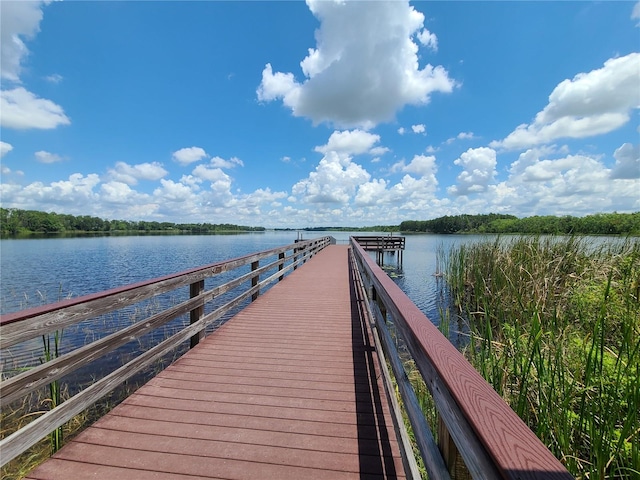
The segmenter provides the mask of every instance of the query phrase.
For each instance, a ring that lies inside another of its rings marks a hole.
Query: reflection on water
[[[297,231],[213,236],[126,236],[0,240],[0,312],[7,313],[71,297],[75,297],[157,277],[291,243],[298,237]],[[449,308],[448,294],[442,273],[442,254],[462,243],[491,240],[496,237],[468,235],[437,235],[418,234],[407,236],[403,262],[399,265],[397,256],[387,253],[384,258],[385,271],[432,322],[439,326],[443,318],[450,340],[458,346],[465,343],[466,328],[462,319]],[[187,287],[138,304],[79,324],[64,330],[61,352],[101,338],[134,322],[178,303],[189,297]],[[184,315],[162,328],[124,345],[101,361],[99,366],[92,364],[85,374],[101,376],[100,370],[111,371],[114,366],[188,323],[188,315]],[[42,353],[42,340],[36,339],[0,353],[2,370],[5,374],[10,370],[39,364]],[[305,240],[331,234],[340,245],[348,242],[351,232],[304,232]],[[232,298],[238,292],[230,292]]]

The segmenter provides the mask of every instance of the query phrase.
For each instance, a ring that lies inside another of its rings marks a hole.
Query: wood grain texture
[[[2,334],[0,338],[0,350],[38,336],[44,335],[80,322],[139,302],[159,294],[164,293],[237,268],[290,250],[299,249],[301,244],[310,251],[320,250],[329,243],[328,237],[289,245],[256,253],[230,260],[216,263],[100,292],[7,314],[0,315],[0,327]]]
[[[353,236],[352,239],[356,242],[366,251],[387,251],[404,250],[405,246],[405,237],[401,236],[391,236],[387,235],[385,236]]]
[[[508,479],[568,479],[572,478],[564,467],[539,440],[535,435],[469,363],[389,277],[371,259],[356,242],[352,242],[352,247],[375,289],[376,294],[384,305],[407,344],[416,364],[432,393],[437,407],[465,462],[476,478],[496,478],[495,474]],[[493,464],[493,474],[488,463]]]
[[[377,358],[349,283],[347,246],[330,246],[279,282],[92,426],[27,476],[31,479],[92,478],[178,479],[182,478],[269,479],[405,479],[402,461],[380,375]]]
[[[120,346],[145,334],[186,313],[198,311],[190,325],[103,378],[46,414],[0,441],[3,465],[89,406],[141,370],[148,367],[189,338],[200,337],[208,326],[294,268],[293,254],[286,258],[285,252],[299,248],[300,243],[278,248],[160,278],[25,311],[3,317],[0,339],[3,347],[49,332],[51,328],[61,328],[77,321],[110,312],[137,301],[185,285],[199,285],[192,298],[112,334],[6,380],[0,383],[0,404],[4,406],[57,379],[106,355]],[[248,264],[257,264],[258,260],[276,255],[277,260],[207,291],[201,291],[204,278]],[[202,308],[210,300],[248,281],[252,283],[252,287],[206,315],[202,315]],[[303,242],[310,257],[329,244],[329,237]],[[278,267],[278,272],[259,282],[252,281],[255,276]],[[292,260],[291,264],[284,267],[286,260]]]
[[[403,401],[404,413],[411,423],[413,434],[413,441],[417,446],[429,479],[434,480],[450,480],[450,475],[410,382],[386,324],[384,317],[376,302],[368,299],[367,294],[369,287],[363,280],[355,255],[351,251],[350,256],[358,298],[371,329],[371,335],[375,344],[380,360],[380,367],[385,378],[385,385],[392,404],[394,414],[398,416],[396,423],[398,436],[405,446],[403,450],[410,453],[413,449],[412,443],[405,428],[397,426],[404,425],[403,412],[396,395],[395,388],[397,388]],[[413,478],[421,478],[421,474],[413,455],[406,455],[402,458],[405,462],[405,470],[411,471]],[[389,365],[393,371],[394,385],[389,370]]]
[[[24,396],[40,387],[60,378],[86,365],[134,339],[160,327],[182,315],[191,312],[195,309],[203,309],[205,304],[215,298],[252,279],[256,272],[262,273],[282,264],[282,259],[279,260],[207,291],[200,291],[197,296],[139,322],[124,328],[108,336],[5,380],[0,383],[0,406],[4,406]],[[263,281],[260,286],[264,287],[274,281],[274,274]],[[280,276],[289,271],[293,267],[289,266],[278,271]],[[219,311],[215,319],[219,318],[231,308],[226,308]],[[194,335],[201,338],[205,327]],[[195,285],[201,284],[204,280],[199,280]],[[201,313],[197,318],[203,318]]]

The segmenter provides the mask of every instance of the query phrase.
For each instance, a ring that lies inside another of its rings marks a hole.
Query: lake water
[[[209,264],[292,243],[298,236],[297,232],[261,232],[232,235],[116,236],[1,240],[0,245],[0,312],[7,313],[53,302],[66,298],[76,297]],[[396,256],[385,255],[386,270],[403,290],[434,323],[439,324],[437,301],[442,289],[442,279],[434,276],[437,268],[437,251],[439,247],[447,248],[456,242],[473,240],[478,237],[460,236],[415,235],[407,237],[403,265],[399,267]],[[66,352],[84,343],[98,339],[128,325],[138,314],[132,309],[108,317],[92,320],[64,330],[60,352]],[[86,371],[90,375],[101,374],[118,366],[127,358],[133,357],[140,348],[147,348],[171,332],[180,329],[188,320],[187,316],[171,323],[168,329],[157,331],[140,340],[122,348],[100,362],[99,373],[94,365]],[[19,345],[1,353],[0,370],[6,374],[12,374],[23,368],[39,364],[43,348],[41,339],[37,338],[25,344]],[[331,235],[341,244],[347,244],[352,232],[304,232],[305,239]],[[175,297],[186,297],[188,292],[175,292],[173,298],[160,299],[161,305],[149,301],[146,305],[134,307],[155,311],[176,303]]]
[[[70,297],[75,297],[208,264],[291,243],[297,238],[297,232],[265,232],[234,235],[117,236],[33,239],[13,239],[0,241],[0,312],[4,314]],[[439,286],[434,275],[437,268],[436,251],[440,247],[447,249],[455,243],[478,240],[478,236],[434,235],[408,235],[402,268],[392,268],[389,272],[406,294],[433,320]],[[352,232],[304,232],[305,240],[331,234],[340,243],[347,243]],[[384,262],[390,267],[397,267],[397,259],[387,254]]]
[[[297,237],[297,232],[259,232],[233,235],[118,236],[0,240],[0,312],[6,313],[100,291],[197,267],[292,243]],[[496,237],[469,235],[436,235],[419,234],[407,236],[403,264],[399,267],[396,257],[387,254],[384,259],[385,269],[398,285],[434,324],[440,324],[441,308],[448,304],[442,277],[435,275],[440,269],[438,252],[448,252],[453,245],[491,239]],[[81,343],[94,340],[110,333],[130,322],[129,313],[125,312],[118,317],[86,322],[75,327],[65,329],[62,350],[67,351]],[[21,368],[38,364],[42,351],[42,340],[35,339],[28,344],[14,347],[9,351],[0,351],[0,372],[11,375]],[[113,353],[99,367],[106,372],[132,356],[141,348],[147,348],[159,339],[155,336],[169,334],[165,329],[124,347]],[[340,244],[346,244],[352,232],[304,232],[305,240],[331,234]],[[458,332],[467,330],[453,315],[449,327],[451,341],[458,343]],[[77,375],[95,378],[103,374],[93,364],[85,372],[79,371]],[[177,320],[171,328],[178,330],[188,320],[188,316]],[[167,308],[163,305],[149,305],[150,310]],[[169,299],[161,301],[176,304],[176,300]]]

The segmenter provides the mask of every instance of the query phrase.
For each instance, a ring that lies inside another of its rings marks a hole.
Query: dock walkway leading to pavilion
[[[303,268],[297,269],[218,329],[29,474],[28,479],[67,479],[71,478],[190,479],[386,479],[405,478],[402,460],[380,374],[377,356],[363,313],[363,306],[354,293],[347,246],[330,245],[320,252]]]

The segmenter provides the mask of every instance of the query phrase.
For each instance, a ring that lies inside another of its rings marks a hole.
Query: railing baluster
[[[465,464],[455,443],[447,428],[446,424],[443,418],[438,413],[438,437],[438,446],[448,470],[454,480],[471,480],[471,475]]]
[[[259,281],[259,274],[256,274],[256,275],[252,277],[251,286],[254,287],[258,285]],[[254,271],[258,269],[259,265],[259,261],[252,262],[250,271]],[[259,296],[259,291],[256,291],[256,292],[252,294],[252,301],[255,301]]]
[[[283,252],[279,254],[279,259],[282,263],[279,264],[278,269],[280,271],[282,271],[284,267],[284,265],[285,253]],[[284,277],[284,275],[280,275],[282,276],[279,276],[278,281],[282,281]]]
[[[380,332],[384,327],[385,318],[393,325],[397,338],[401,339],[431,393],[439,417],[438,434],[438,443],[444,459],[451,470],[452,478],[497,479],[549,479],[568,480],[573,478],[564,467],[516,414],[499,396],[464,357],[442,334],[394,282],[370,257],[365,250],[372,250],[364,237],[352,237],[350,241],[362,277],[367,279],[368,292],[373,306],[380,308]],[[418,436],[419,428],[413,431]]]
[[[194,298],[204,292],[204,280],[200,280],[200,281],[190,284],[190,298]],[[190,324],[194,324],[203,317],[204,313],[204,304],[191,310],[190,315]],[[190,348],[194,348],[204,336],[204,330],[202,330],[197,333],[191,337],[190,342]]]
[[[302,241],[276,248],[112,289],[0,316],[0,348],[4,349],[60,329],[116,312],[129,306],[189,286],[189,298],[174,306],[165,308],[113,333],[68,352],[51,361],[0,381],[0,403],[3,407],[10,402],[17,401],[40,387],[91,363],[134,339],[151,332],[188,313],[191,323],[151,349],[141,354],[126,365],[138,365],[135,370],[129,367],[119,369],[101,380],[100,386],[89,387],[81,391],[31,426],[26,426],[0,441],[0,465],[4,465],[46,434],[59,426],[79,411],[88,407],[142,368],[159,359],[169,351],[189,339],[192,348],[204,337],[205,329],[239,306],[249,298],[257,299],[261,290],[279,280],[297,267],[296,262],[303,251],[306,260],[330,243],[326,240]],[[251,264],[251,270],[209,290],[205,290],[205,280],[226,272],[236,271]],[[213,305],[214,310],[205,315],[205,305],[235,288],[246,284],[251,280],[251,292],[246,288],[233,299],[221,306]],[[293,252],[294,263],[285,266],[287,252]],[[278,260],[260,266],[260,260],[277,256]],[[277,267],[279,271],[267,275]],[[260,275],[268,277],[260,281]]]

